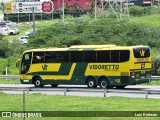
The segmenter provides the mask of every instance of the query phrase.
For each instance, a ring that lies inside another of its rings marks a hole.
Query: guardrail
[[[4,75],[0,75],[0,79],[19,79],[21,77],[18,75],[6,75],[8,76]]]
[[[0,75],[0,79],[19,79],[21,77],[18,75],[6,75],[8,76],[4,75]],[[151,80],[160,80],[160,76],[151,76]]]
[[[107,93],[119,93],[134,94],[144,94],[144,98],[147,99],[148,99],[148,95],[152,94],[153,96],[153,94],[160,95],[160,90],[127,90],[129,89],[125,90],[117,89],[116,90],[112,89],[104,89],[96,88],[98,89],[82,88],[30,88],[14,87],[0,87],[0,91],[25,91],[25,93],[29,94],[30,92],[35,91],[41,91],[45,92],[43,91],[58,92],[62,92],[65,97],[67,94],[67,92],[89,92],[89,94],[94,93],[103,93],[103,97],[107,97]]]
[[[160,80],[160,76],[151,76],[151,80]]]

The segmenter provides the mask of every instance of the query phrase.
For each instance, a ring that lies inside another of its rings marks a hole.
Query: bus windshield
[[[21,69],[21,74],[25,74],[29,69],[31,62],[32,53],[25,53],[23,56],[22,60]]]
[[[148,47],[140,47],[138,48],[133,48],[134,53],[134,57],[137,58],[143,58],[150,57],[150,51]]]

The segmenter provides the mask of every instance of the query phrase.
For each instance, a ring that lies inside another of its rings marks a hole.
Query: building
[[[64,6],[65,8],[69,8],[71,10],[75,9],[79,9],[86,10],[91,8],[91,5],[93,0],[64,0]],[[58,9],[64,8],[63,7],[63,0],[52,0],[52,2],[53,2],[55,6],[55,10]]]

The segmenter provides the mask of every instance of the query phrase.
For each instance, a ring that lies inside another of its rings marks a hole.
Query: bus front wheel
[[[97,86],[96,87],[96,82],[94,78],[90,78],[87,80],[87,84],[88,88],[96,88]]]
[[[107,79],[105,78],[103,78],[101,79],[99,84],[100,88],[109,88],[109,83]]]
[[[37,77],[34,79],[34,83],[35,87],[43,87],[43,85],[41,79],[38,77]]]

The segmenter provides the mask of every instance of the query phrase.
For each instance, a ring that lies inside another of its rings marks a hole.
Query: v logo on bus
[[[145,52],[146,51],[142,50],[140,52],[141,57],[144,56]]]
[[[43,71],[47,71],[47,67],[49,66],[45,64],[43,65],[42,66]]]

